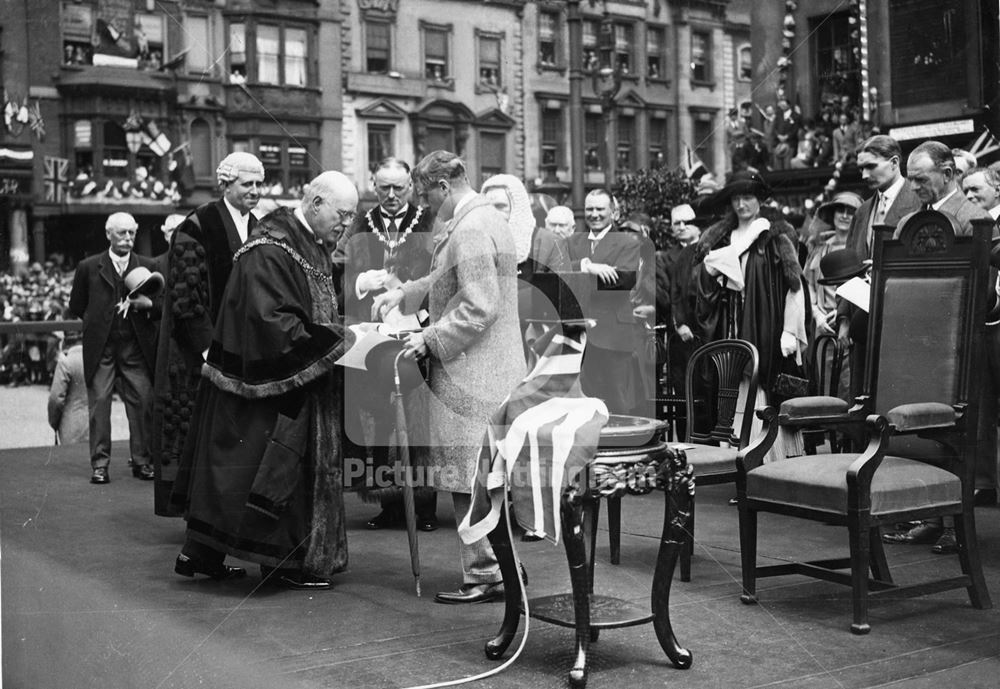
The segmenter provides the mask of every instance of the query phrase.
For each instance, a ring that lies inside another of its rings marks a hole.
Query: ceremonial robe
[[[268,566],[296,569],[325,578],[347,566],[347,550],[343,500],[339,418],[340,384],[334,363],[345,351],[345,332],[337,316],[329,254],[291,210],[282,208],[269,215],[236,257],[203,373],[208,382],[195,435],[190,475],[180,474],[175,491],[184,490],[189,501],[187,537],[214,549]]]

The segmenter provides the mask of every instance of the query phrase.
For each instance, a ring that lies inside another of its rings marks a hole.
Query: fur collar
[[[794,228],[778,214],[770,209],[762,208],[760,214],[771,222],[771,229],[760,236],[755,245],[760,251],[771,245],[777,252],[781,261],[784,279],[790,290],[797,291],[801,288],[801,268],[798,258],[797,243],[798,239]],[[728,244],[729,235],[737,226],[737,220],[734,213],[728,212],[724,218],[707,228],[702,234],[697,245],[697,255],[699,260],[703,259],[710,250]]]

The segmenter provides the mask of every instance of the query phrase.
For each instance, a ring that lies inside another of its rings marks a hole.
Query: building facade
[[[52,0],[34,0],[30,3],[4,2],[2,67],[5,109],[15,115],[0,136],[0,172],[20,175],[17,189],[0,196],[4,259],[15,266],[57,251],[75,260],[105,245],[103,223],[109,213],[127,210],[140,221],[137,251],[156,254],[166,248],[157,229],[168,212],[183,212],[217,195],[214,171],[220,159],[232,150],[249,150],[265,162],[267,195],[273,203],[291,202],[301,190],[302,184],[323,169],[340,167],[341,91],[339,2],[333,0]],[[18,126],[23,107],[25,124]]]

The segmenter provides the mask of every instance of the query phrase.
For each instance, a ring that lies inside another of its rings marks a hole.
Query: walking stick
[[[403,397],[400,380],[399,365],[400,357],[404,356],[404,351],[400,351],[396,356],[394,362],[394,381],[395,387],[392,397],[395,408],[396,420],[396,429],[397,459],[402,469],[403,481],[402,487],[404,510],[412,570],[415,581],[416,596],[421,597],[419,552],[415,508],[413,479],[411,469],[408,438]]]

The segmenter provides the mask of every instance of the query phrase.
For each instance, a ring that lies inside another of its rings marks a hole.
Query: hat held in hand
[[[125,285],[128,292],[127,298],[131,299],[141,295],[152,298],[158,295],[163,288],[164,284],[164,277],[159,272],[151,271],[147,268],[143,266],[138,266],[124,276]]]
[[[829,285],[839,285],[854,277],[862,276],[868,268],[853,249],[841,249],[832,251],[821,258],[819,267],[823,277],[817,280],[818,284]]]

